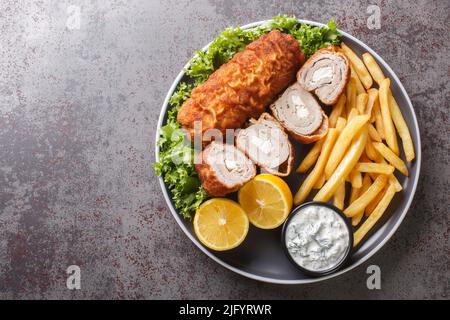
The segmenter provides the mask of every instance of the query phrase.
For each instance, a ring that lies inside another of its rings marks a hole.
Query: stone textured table
[[[313,1],[155,1],[73,1],[64,2],[54,1],[33,2],[1,1],[0,9],[0,298],[224,298],[247,299],[283,298],[294,299],[323,298],[427,298],[448,299],[449,292],[450,126],[448,113],[450,96],[450,52],[449,1]],[[387,61],[401,79],[413,102],[421,129],[423,145],[423,162],[421,179],[412,207],[400,228],[388,244],[367,263],[347,274],[323,283],[301,286],[269,285],[244,278],[216,264],[193,245],[178,227],[166,206],[153,170],[155,128],[164,96],[176,75],[195,50],[200,48],[227,26],[243,24],[272,17],[279,13],[294,14],[302,18],[324,22],[334,16],[339,27],[367,43]],[[366,289],[366,267],[371,264],[379,265],[382,273],[382,290]],[[67,290],[66,285],[66,267],[77,264],[81,269],[81,290]],[[381,30],[372,30],[367,27],[367,9],[370,4],[378,5],[381,11]]]

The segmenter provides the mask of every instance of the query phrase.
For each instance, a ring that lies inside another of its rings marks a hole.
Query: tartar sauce
[[[317,272],[326,271],[338,265],[345,257],[349,244],[349,231],[342,217],[336,212],[330,208],[318,205],[308,205],[296,211],[287,226],[285,237],[286,245],[289,253],[293,259],[297,264],[305,269]]]

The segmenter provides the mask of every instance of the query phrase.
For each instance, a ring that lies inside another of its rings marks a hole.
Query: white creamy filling
[[[272,144],[269,140],[265,140],[260,138],[257,136],[250,136],[250,143],[254,145],[256,148],[262,152],[267,155],[271,152],[273,148]]]
[[[308,117],[310,113],[308,108],[306,106],[302,105],[300,106],[296,105],[296,113],[299,118],[306,118]]]
[[[323,68],[319,68],[314,71],[311,80],[314,84],[315,83],[327,78],[332,78],[333,72],[333,68],[331,67],[321,67]]]
[[[240,183],[248,178],[252,173],[251,165],[246,157],[240,152],[231,150],[235,147],[230,146],[226,147],[215,145],[210,152],[206,161],[211,165],[219,180],[224,182],[228,185],[232,185],[238,183]]]
[[[296,113],[299,118],[307,118],[309,115],[309,109],[308,109],[303,101],[300,96],[296,95],[292,95],[291,98],[293,103],[295,107]]]
[[[227,159],[224,160],[226,168],[230,171],[234,170],[238,168],[237,162],[233,160]]]
[[[314,205],[310,205],[303,208],[295,214],[288,225],[285,239],[288,250],[295,262],[306,269],[313,271],[324,271],[332,268],[341,262],[344,257],[349,245],[349,232],[344,220],[333,210],[326,207]]]

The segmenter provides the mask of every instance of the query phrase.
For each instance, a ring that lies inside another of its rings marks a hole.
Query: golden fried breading
[[[248,45],[242,52],[238,53],[227,63],[211,74],[206,82],[193,89],[191,96],[182,106],[178,113],[177,119],[185,129],[189,131],[192,139],[194,132],[194,121],[202,121],[202,138],[205,131],[213,128],[218,129],[225,135],[225,129],[233,129],[241,127],[249,117],[258,118],[268,105],[289,85],[295,80],[296,73],[305,60],[297,41],[293,36],[274,30],[262,36]]]

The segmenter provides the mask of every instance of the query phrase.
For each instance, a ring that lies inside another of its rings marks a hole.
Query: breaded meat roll
[[[297,74],[297,80],[307,91],[314,92],[321,102],[327,105],[331,105],[337,102],[338,98],[342,93],[350,77],[350,69],[347,57],[343,54],[334,46],[330,46],[319,50],[310,57]]]
[[[296,140],[305,143],[311,143],[320,139],[328,132],[328,118],[315,98],[312,94],[304,89],[299,83],[295,83],[286,90],[277,101],[274,102],[270,107],[273,115],[290,134]]]
[[[248,127],[239,131],[236,137],[236,147],[246,154],[249,158],[268,173],[280,176],[288,176],[292,170],[294,158],[294,150],[284,129],[272,116],[267,113],[263,113],[257,121],[252,119]]]
[[[255,164],[249,159],[238,149],[232,145],[219,142],[212,142],[201,152],[201,163],[194,165],[198,174],[203,187],[210,196],[220,197],[236,191],[247,182],[255,176],[256,172]]]
[[[201,132],[195,132],[195,134],[202,134],[202,140],[206,142],[203,133],[209,129],[217,129],[224,134],[226,129],[233,129],[241,127],[250,117],[257,118],[274,99],[295,80],[296,74],[304,60],[304,56],[299,47],[298,42],[293,36],[274,30],[262,36],[248,45],[243,51],[238,53],[227,63],[211,74],[206,82],[193,89],[191,96],[182,106],[178,113],[177,120],[190,133],[191,139],[194,135],[194,121],[202,121]]]

